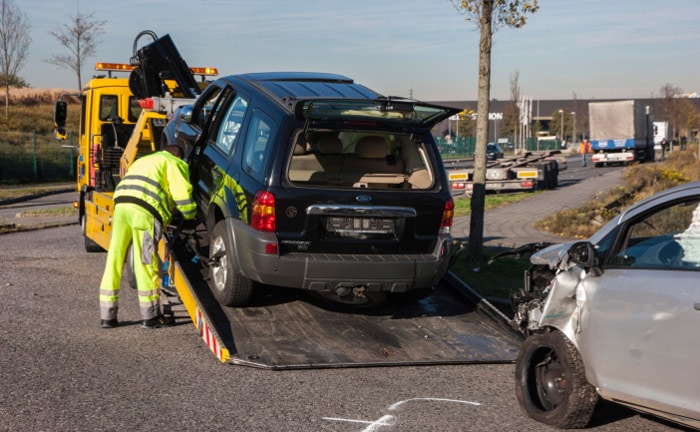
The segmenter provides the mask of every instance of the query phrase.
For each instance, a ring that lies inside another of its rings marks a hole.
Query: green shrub
[[[631,165],[626,169],[623,178],[623,185],[598,194],[591,200],[579,208],[565,210],[537,221],[536,226],[540,229],[567,238],[587,238],[615,216],[636,202],[664,190],[687,182],[700,180],[700,160],[696,156],[696,148],[671,152],[664,162]]]

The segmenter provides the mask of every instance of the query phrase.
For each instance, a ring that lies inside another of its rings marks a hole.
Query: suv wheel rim
[[[220,252],[221,254],[218,264],[212,267],[212,276],[214,284],[217,290],[222,291],[225,287],[227,275],[227,260],[226,249],[224,243],[223,238],[217,237],[211,246],[211,252],[210,256],[215,256]]]

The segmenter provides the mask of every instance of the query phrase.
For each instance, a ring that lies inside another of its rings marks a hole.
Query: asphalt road
[[[513,364],[489,365],[398,367],[275,371],[220,364],[199,339],[191,322],[159,330],[140,330],[135,292],[124,285],[121,298],[120,318],[126,325],[112,330],[100,330],[97,291],[106,255],[85,253],[77,225],[0,235],[0,431],[143,431],[166,430],[288,431],[543,431],[552,430],[523,416],[513,392]],[[606,403],[598,413],[591,431],[668,431],[677,429],[664,423]]]

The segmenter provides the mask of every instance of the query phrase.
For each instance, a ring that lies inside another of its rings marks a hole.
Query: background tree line
[[[10,94],[10,87],[22,88],[30,85],[19,74],[27,59],[29,47],[32,41],[30,33],[31,29],[27,14],[20,9],[12,0],[0,0],[0,83],[5,91],[5,118],[9,118]],[[86,59],[94,54],[106,21],[95,19],[93,13],[83,14],[78,8],[75,15],[66,23],[48,32],[55,37],[59,44],[67,50],[63,53],[55,54],[44,61],[56,66],[73,71],[77,76],[78,91],[82,88],[81,72]]]

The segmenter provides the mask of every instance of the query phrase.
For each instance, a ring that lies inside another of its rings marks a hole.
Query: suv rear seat
[[[336,134],[324,134],[314,143],[309,144],[300,136],[295,146],[294,154],[290,163],[289,178],[292,181],[315,184],[336,185],[342,185],[361,188],[366,187],[375,188],[406,187],[408,176],[405,171],[404,161],[388,154],[388,144],[382,136],[365,136],[358,140],[354,153],[342,154],[343,144]]]
[[[388,155],[388,145],[385,139],[379,136],[364,136],[356,144],[355,153],[346,155],[343,163],[342,172],[344,183],[351,184],[356,187],[386,187],[403,184],[407,177],[404,172],[404,165],[402,160]]]
[[[291,181],[295,181],[315,183],[333,183],[340,184],[342,178],[340,173],[343,165],[342,147],[342,143],[337,136],[330,134],[326,134],[321,136],[315,143],[309,144],[300,136],[295,146],[293,157],[290,164],[289,177]]]

